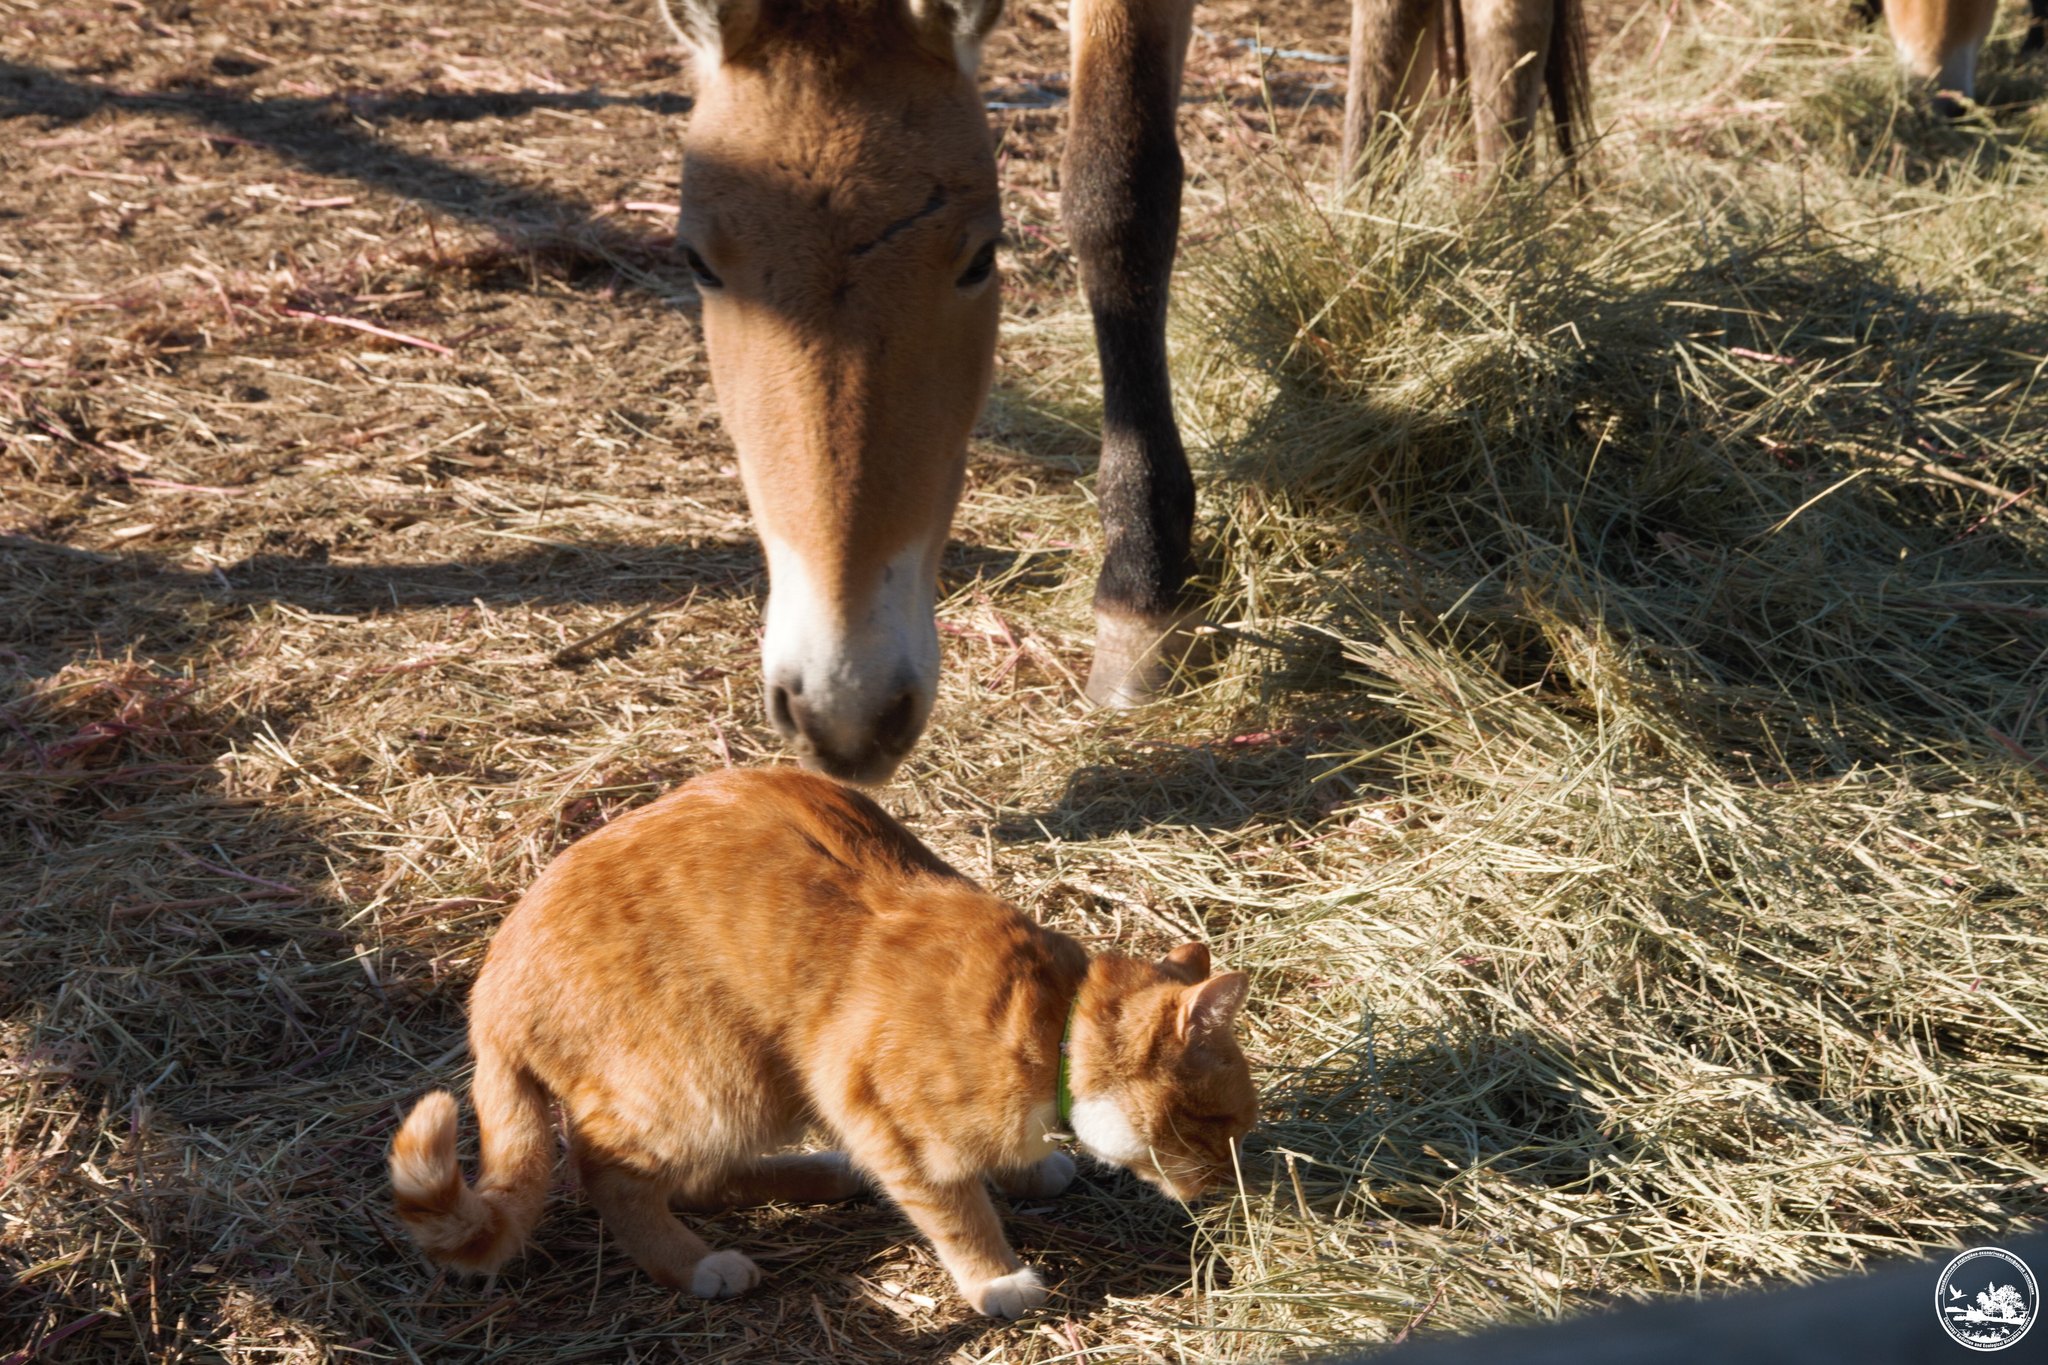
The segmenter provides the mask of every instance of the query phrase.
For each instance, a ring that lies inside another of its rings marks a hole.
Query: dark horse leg
[[[1086,691],[1094,701],[1111,706],[1137,705],[1158,695],[1187,651],[1199,610],[1187,600],[1195,489],[1173,413],[1165,341],[1166,307],[1178,233],[1182,170],[1175,121],[1193,0],[1072,0],[1072,123],[1062,168],[1062,214],[1092,313],[1104,386],[1103,442],[1098,489],[1106,552],[1095,596],[1096,652]]]
[[[1071,0],[1073,67],[1070,133],[1062,167],[1062,214],[1093,317],[1104,388],[1103,442],[1098,487],[1106,552],[1095,595],[1096,653],[1086,689],[1092,700],[1111,706],[1138,705],[1159,695],[1194,644],[1202,607],[1188,596],[1195,489],[1173,413],[1165,339],[1166,309],[1178,235],[1182,166],[1175,121],[1193,0]],[[1577,0],[1354,0],[1351,96],[1346,105],[1346,172],[1351,175],[1376,115],[1416,96],[1435,70],[1436,35],[1445,22],[1458,25],[1457,52],[1470,49],[1481,157],[1502,164],[1516,159],[1544,94],[1549,96],[1567,154],[1571,119],[1583,103],[1584,66]]]

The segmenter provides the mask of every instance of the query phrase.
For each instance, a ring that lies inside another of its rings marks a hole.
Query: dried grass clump
[[[1226,650],[1169,705],[1111,717],[1081,703],[1098,535],[1087,495],[1098,405],[1090,339],[1056,229],[1057,110],[1021,111],[1003,129],[1007,207],[1031,243],[1007,260],[1005,354],[943,574],[946,669],[932,732],[885,800],[948,858],[1055,925],[1136,952],[1199,935],[1257,980],[1247,1028],[1270,1102],[1236,1190],[1189,1215],[1100,1170],[1065,1198],[1008,1210],[1011,1237],[1057,1281],[1056,1311],[1010,1327],[972,1320],[901,1215],[881,1205],[741,1212],[704,1225],[769,1271],[761,1293],[714,1306],[662,1292],[618,1258],[565,1178],[531,1251],[488,1287],[436,1277],[386,1218],[381,1156],[399,1111],[428,1085],[464,1083],[464,993],[502,911],[565,842],[709,765],[775,761],[756,691],[761,569],[674,265],[623,217],[672,192],[676,101],[643,14],[487,3],[245,10],[149,15],[152,35],[17,3],[27,40],[0,24],[29,136],[0,143],[26,204],[0,236],[0,1276],[0,1351],[59,1361],[1258,1360],[1772,1277],[1809,1278],[1910,1248],[1999,1237],[2048,1213],[2048,481],[2047,134],[2025,107],[1940,126],[1906,100],[1880,36],[1795,0],[1596,9],[1598,143],[1586,179],[1488,190],[1432,145],[1333,203],[1331,63],[1251,52],[1240,36],[1341,50],[1341,8],[1206,9],[1194,59],[1176,378],[1206,497],[1201,529]],[[990,78],[1056,93],[1064,50],[1051,7],[1028,0]],[[2042,74],[1994,48],[1987,92],[2033,101]],[[427,49],[385,41],[398,22],[460,35]]]
[[[1273,1056],[1293,1058],[1241,1203],[1205,1222],[1236,1274],[1214,1326],[1298,1344],[1556,1311],[1577,1301],[1816,1273],[2048,1214],[2048,866],[2037,833],[2048,813],[2048,503],[2043,497],[2048,317],[2001,251],[2048,224],[2040,146],[1989,132],[1999,156],[1928,179],[1881,166],[1717,164],[1677,179],[1652,140],[1669,111],[1651,106],[1612,130],[1583,199],[1556,185],[1487,189],[1402,157],[1344,205],[1304,199],[1285,173],[1250,169],[1230,189],[1233,230],[1204,261],[1182,323],[1204,360],[1190,407],[1219,443],[1215,569],[1238,653],[1204,695],[1236,716],[1309,715],[1343,733],[1295,749],[1324,796],[1297,804],[1291,839],[1241,832],[1199,852],[1135,838],[1125,856],[1225,930],[1226,957],[1262,970]],[[1797,49],[1785,64],[1741,62],[1766,87],[1807,73]]]

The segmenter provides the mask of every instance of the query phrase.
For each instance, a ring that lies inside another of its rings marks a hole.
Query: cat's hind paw
[[[825,1151],[814,1154],[819,1174],[819,1187],[816,1193],[816,1202],[828,1203],[854,1199],[868,1193],[869,1189],[866,1179],[845,1153],[837,1151]]]
[[[1065,1153],[1056,1151],[1020,1171],[1000,1173],[996,1182],[1010,1197],[1032,1199],[1053,1197],[1067,1189],[1075,1177],[1076,1165],[1072,1157]]]
[[[1049,1291],[1034,1268],[1026,1267],[1015,1272],[992,1279],[983,1285],[975,1306],[984,1316],[1013,1320],[1042,1306],[1049,1298]]]
[[[748,1257],[736,1251],[724,1250],[710,1253],[699,1260],[692,1272],[691,1292],[700,1298],[713,1299],[732,1298],[755,1287],[762,1277],[759,1269]]]

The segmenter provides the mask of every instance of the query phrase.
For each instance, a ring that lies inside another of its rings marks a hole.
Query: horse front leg
[[[1178,96],[1190,28],[1192,0],[1071,0],[1072,55],[1071,129],[1062,167],[1062,215],[1093,317],[1104,387],[1103,440],[1097,488],[1106,549],[1094,602],[1097,644],[1086,693],[1101,705],[1132,707],[1158,696],[1189,649],[1200,613],[1188,599],[1195,488],[1173,413],[1165,338],[1169,281],[1177,245],[1182,171],[1176,128]]]

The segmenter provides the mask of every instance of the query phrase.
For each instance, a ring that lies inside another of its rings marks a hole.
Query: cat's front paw
[[[698,1262],[692,1271],[691,1292],[699,1297],[709,1299],[732,1298],[755,1287],[762,1278],[759,1269],[748,1257],[736,1251],[725,1250],[709,1253]]]
[[[1005,1193],[1014,1198],[1049,1198],[1060,1194],[1070,1186],[1076,1174],[1076,1165],[1072,1157],[1065,1153],[1056,1151],[1021,1171],[1003,1173],[997,1180]]]
[[[1034,1268],[1026,1267],[1015,1272],[990,1280],[984,1284],[975,1302],[976,1308],[984,1315],[1011,1321],[1042,1306],[1049,1296],[1049,1291]]]

